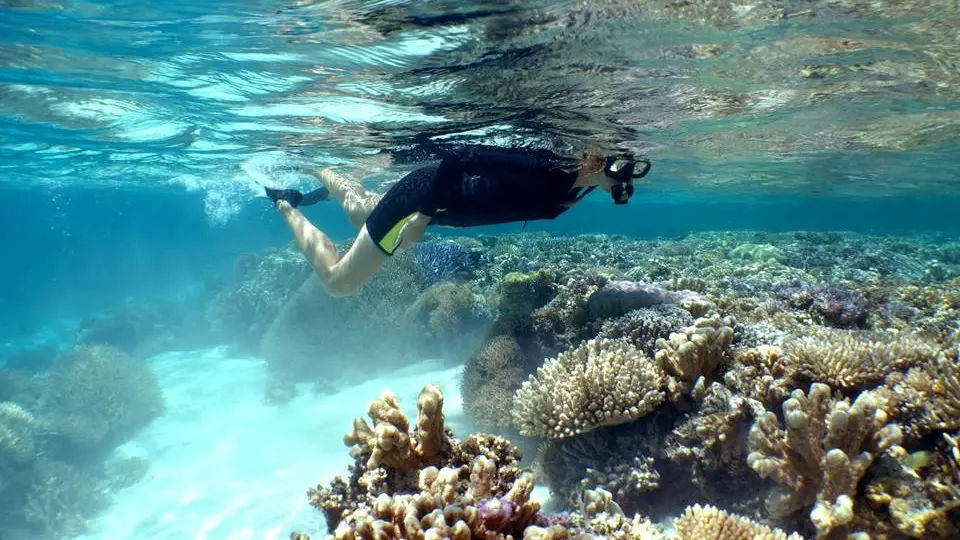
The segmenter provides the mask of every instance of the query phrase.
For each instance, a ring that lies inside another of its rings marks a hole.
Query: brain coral
[[[624,341],[598,339],[588,341],[549,360],[521,386],[514,397],[513,418],[522,435],[566,438],[604,426],[628,422],[648,414],[666,398],[662,388],[665,382],[665,374],[656,363],[642,354],[636,347]]]

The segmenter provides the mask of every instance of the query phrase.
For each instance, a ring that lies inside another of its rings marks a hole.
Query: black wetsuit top
[[[419,168],[406,175],[386,193],[366,221],[367,231],[380,248],[390,255],[397,248],[400,228],[417,212],[431,217],[430,224],[461,227],[547,219],[553,219],[565,211],[593,188],[573,188],[577,175],[576,161],[543,150],[511,149],[483,146],[467,146],[446,151],[440,164]]]

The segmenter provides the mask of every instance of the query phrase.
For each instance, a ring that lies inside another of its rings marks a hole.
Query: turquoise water
[[[21,261],[4,267],[3,335],[35,330],[52,317],[71,317],[124,296],[180,287],[218,274],[233,256],[283,241],[286,233],[260,199],[248,172],[286,184],[309,185],[303,176],[275,170],[298,159],[315,166],[334,165],[375,185],[406,172],[373,155],[387,144],[409,144],[415,136],[487,132],[487,140],[519,140],[562,147],[615,143],[650,154],[656,166],[631,207],[610,214],[599,196],[563,219],[537,227],[567,232],[622,232],[641,237],[714,229],[825,229],[907,233],[957,230],[958,81],[955,2],[858,4],[766,2],[732,7],[722,2],[689,5],[596,2],[586,9],[576,2],[493,3],[401,2],[201,3],[5,2],[0,21],[0,178],[4,259]],[[317,211],[336,239],[350,238],[351,229]]]
[[[390,161],[385,150],[407,147],[431,138],[553,148],[566,153],[625,150],[649,156],[654,166],[628,206],[613,208],[599,192],[555,221],[433,233],[433,238],[528,232],[623,235],[633,240],[683,239],[692,233],[753,234],[833,231],[858,237],[850,251],[914,242],[926,258],[915,263],[929,271],[960,236],[960,6],[956,0],[907,1],[587,1],[212,1],[194,2],[0,0],[0,362],[27,362],[20,353],[40,351],[35,372],[42,373],[54,354],[69,350],[92,318],[105,313],[134,318],[139,305],[149,305],[157,321],[175,312],[178,325],[195,328],[217,294],[240,275],[245,257],[288,245],[290,232],[260,193],[258,182],[309,190],[313,184],[302,169],[330,166],[381,191],[413,167]],[[321,204],[305,213],[336,241],[347,242],[355,233],[338,207]],[[218,340],[200,330],[176,343],[178,349],[218,346]],[[162,342],[149,344],[150,354],[167,352]]]

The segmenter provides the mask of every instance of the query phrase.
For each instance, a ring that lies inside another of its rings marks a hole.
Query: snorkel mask
[[[619,205],[626,204],[634,193],[635,189],[632,181],[643,177],[649,172],[651,165],[648,159],[636,159],[624,156],[611,156],[606,159],[603,171],[604,175],[616,181],[615,185],[611,187],[611,195],[615,203]]]

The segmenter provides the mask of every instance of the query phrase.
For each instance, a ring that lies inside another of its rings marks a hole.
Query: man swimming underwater
[[[291,229],[301,250],[332,296],[347,296],[357,291],[386,261],[398,248],[410,246],[420,240],[429,224],[462,227],[557,218],[598,186],[611,195],[615,204],[626,204],[634,192],[634,180],[644,177],[652,166],[649,161],[628,156],[590,157],[579,160],[564,158],[546,150],[516,149],[472,145],[446,150],[439,164],[419,168],[405,175],[382,196],[366,191],[361,185],[326,169],[314,174],[324,186],[307,194],[291,189],[265,188],[266,194],[274,203]],[[348,251],[341,257],[332,241],[312,224],[297,208],[327,199],[332,195],[343,206],[351,222],[360,232]]]

